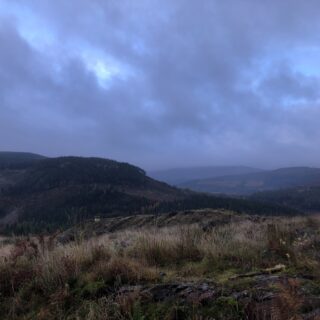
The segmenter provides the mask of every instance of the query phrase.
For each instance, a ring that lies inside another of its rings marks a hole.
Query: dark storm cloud
[[[103,156],[133,162],[147,168],[209,164],[244,164],[258,166],[275,166],[305,164],[318,165],[320,136],[318,121],[320,115],[319,96],[320,63],[315,52],[320,52],[320,22],[317,16],[320,8],[318,1],[258,1],[254,0],[234,1],[157,1],[153,0],[125,1],[78,1],[11,0],[0,3],[0,149],[33,151],[50,155],[71,154]],[[301,52],[313,52],[314,60],[301,57]]]

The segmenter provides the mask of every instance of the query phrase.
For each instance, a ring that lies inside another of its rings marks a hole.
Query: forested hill
[[[44,156],[32,153],[20,152],[10,152],[0,151],[0,169],[20,169],[28,167],[38,161],[42,160],[46,158]]]
[[[143,170],[129,164],[100,158],[61,157],[59,158],[47,158],[38,160],[28,166],[21,169],[0,169],[0,229],[10,232],[22,233],[37,232],[62,228],[87,219],[92,219],[95,215],[104,216],[129,215],[143,213],[156,213],[169,212],[173,210],[184,210],[206,208],[224,208],[239,212],[243,212],[255,214],[290,214],[296,211],[274,205],[261,204],[255,201],[212,196],[179,189],[153,179],[147,176]]]
[[[297,209],[305,212],[316,213],[320,213],[320,186],[316,186],[314,187],[299,187],[287,189],[256,193],[250,197],[251,200],[284,206]]]
[[[105,159],[95,158],[67,157],[61,157],[59,158],[49,158],[37,163],[27,171],[23,180],[16,188],[26,189],[25,192],[36,191],[43,191],[56,188],[73,185],[80,185],[101,184],[113,186],[132,187],[146,187],[151,181],[142,169],[128,164]]]

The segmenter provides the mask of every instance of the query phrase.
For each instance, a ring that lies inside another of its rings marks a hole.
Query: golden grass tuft
[[[318,229],[319,221],[301,217],[302,218],[268,218],[260,223],[250,219],[213,227],[206,231],[196,224],[185,226],[124,231],[88,240],[62,245],[57,243],[55,237],[17,239],[16,243],[1,249],[0,268],[0,313],[8,315],[7,319],[18,319],[23,314],[37,314],[39,319],[57,319],[68,312],[74,316],[69,319],[105,319],[108,313],[111,319],[125,319],[137,312],[135,303],[138,299],[136,293],[120,295],[111,301],[100,293],[125,285],[151,284],[173,280],[178,281],[182,279],[186,281],[208,278],[216,280],[223,275],[232,272],[240,273],[274,266],[278,264],[285,264],[288,270],[318,275],[319,271],[318,251],[320,240]],[[280,318],[288,305],[292,311],[289,315],[292,319],[297,319],[302,300],[297,289],[299,283],[287,282],[278,287],[279,295],[274,306],[267,306],[269,314],[273,308]],[[26,301],[26,297],[34,300],[32,305],[38,311],[30,310]]]

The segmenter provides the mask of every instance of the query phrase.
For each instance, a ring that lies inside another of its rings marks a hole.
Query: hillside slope
[[[256,201],[262,201],[267,203],[290,207],[307,212],[313,212],[320,213],[320,186],[315,187],[300,187],[281,190],[269,191],[256,193],[249,198]]]
[[[38,161],[28,168],[19,171],[18,177],[0,191],[0,228],[3,232],[30,233],[68,227],[80,221],[91,219],[97,215],[102,217],[125,216],[140,214],[156,214],[168,212],[194,209],[209,208],[218,209],[223,208],[237,212],[252,214],[291,214],[297,212],[289,208],[284,208],[277,205],[261,204],[256,201],[213,196],[179,189],[148,177],[142,169],[126,163],[121,163],[111,160],[96,158],[63,157],[59,158],[49,158]]]
[[[0,170],[7,169],[24,169],[29,166],[40,160],[42,160],[46,158],[44,156],[32,153],[20,152],[10,152],[0,151]]]
[[[320,169],[316,168],[300,167],[295,167],[291,168],[284,168],[275,170],[239,175],[226,176],[209,179],[195,180],[178,185],[182,187],[197,191],[214,193],[235,194],[249,194],[262,191],[281,189],[302,186],[320,186]]]
[[[45,226],[61,226],[97,215],[111,215],[132,214],[159,201],[178,199],[182,195],[180,191],[163,183],[154,180],[146,176],[143,170],[128,164],[105,159],[72,157],[62,157],[41,160],[20,173],[19,179],[2,189],[0,196],[0,223],[6,221],[15,222],[25,228],[26,223],[32,229],[41,229]]]
[[[19,182],[25,172],[26,169],[29,168],[39,161],[45,159],[45,157],[37,154],[20,152],[0,152],[0,194],[3,189],[7,187],[15,184]]]

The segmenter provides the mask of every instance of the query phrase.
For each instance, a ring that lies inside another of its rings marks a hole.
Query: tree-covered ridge
[[[44,156],[32,153],[22,152],[8,152],[0,151],[0,170],[9,169],[23,169],[31,166],[37,162],[37,161],[45,159],[45,157]]]
[[[143,170],[139,168],[126,163],[122,163],[111,160],[96,158],[66,157],[62,157],[58,158],[50,158],[39,162],[30,169],[26,174],[22,183],[19,184],[18,188],[28,188],[28,191],[41,191],[68,185],[97,184],[105,184],[127,186],[132,185],[136,186],[145,184],[148,179]]]
[[[38,161],[28,168],[19,171],[19,178],[4,186],[0,194],[0,224],[7,232],[28,233],[47,231],[68,227],[83,220],[92,219],[97,215],[103,217],[143,214],[160,214],[165,212],[206,208],[218,209],[223,208],[251,214],[293,214],[297,211],[275,205],[269,205],[249,200],[199,194],[191,191],[178,189],[148,177],[143,170],[127,163],[121,163],[116,161],[98,158],[63,157],[59,158],[49,158]]]
[[[299,210],[310,212],[320,212],[320,187],[297,187],[299,188],[294,188],[272,191],[266,192],[262,192],[252,195],[251,199],[258,201],[262,201],[281,206],[286,206],[291,208],[295,208]]]

